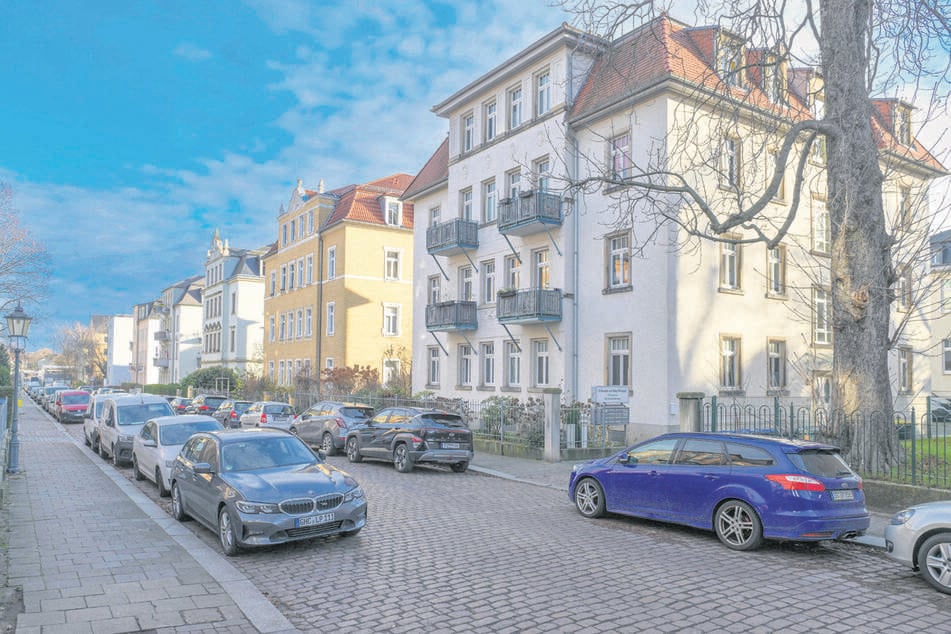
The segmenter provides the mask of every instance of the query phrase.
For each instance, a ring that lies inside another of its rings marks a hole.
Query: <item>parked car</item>
[[[374,415],[374,408],[361,403],[325,401],[315,404],[296,417],[291,423],[290,430],[311,446],[318,446],[328,455],[333,455],[344,448],[347,434],[356,424],[364,422]]]
[[[79,423],[83,422],[85,412],[90,399],[90,393],[86,391],[76,390],[66,390],[57,393],[55,412],[56,418],[62,423],[67,423],[72,422]]]
[[[835,540],[861,535],[869,527],[870,517],[866,508],[861,478],[847,466],[836,447],[815,442],[739,434],[693,433],[672,433],[650,439],[607,457],[574,466],[569,482],[569,496],[582,516],[594,518],[609,512],[676,523],[714,531],[721,542],[733,550],[750,550],[759,547],[765,539],[800,541]]]
[[[71,388],[61,387],[55,387],[45,393],[43,402],[43,406],[46,411],[55,417],[55,409],[58,396],[59,393],[69,390]]]
[[[222,424],[213,418],[203,415],[174,415],[160,417],[148,420],[133,440],[132,459],[133,474],[136,480],[150,479],[158,488],[159,495],[163,497],[169,495],[171,486],[171,469],[178,454],[189,437],[197,432],[223,429]]]
[[[326,462],[297,437],[285,431],[265,429],[241,430],[197,433],[188,440],[175,460],[171,480],[172,514],[180,522],[190,516],[217,533],[223,551],[230,557],[243,547],[260,546],[333,534],[352,537],[366,524],[367,506],[363,490],[351,476]]]
[[[465,472],[473,456],[473,445],[472,434],[459,415],[432,409],[405,407],[395,407],[382,410],[366,422],[357,424],[347,433],[346,452],[350,462],[361,462],[364,458],[391,461],[399,472],[408,473],[419,463],[448,464],[454,472]]]
[[[253,403],[240,417],[241,427],[265,427],[289,430],[295,414],[293,407],[287,403],[271,401],[259,401]]]
[[[211,415],[228,397],[212,395],[200,394],[193,398],[186,408],[185,413]]]
[[[917,505],[905,509],[894,515],[885,529],[886,552],[888,556],[916,570],[931,586],[943,593],[951,594],[951,501],[940,501]]]
[[[222,402],[212,415],[215,419],[225,427],[234,428],[241,428],[240,416],[252,405],[252,401],[233,400],[229,399]]]
[[[169,402],[173,410],[176,414],[185,414],[188,406],[191,402],[191,399],[182,397],[177,397]]]
[[[94,452],[99,452],[99,441],[98,430],[100,423],[103,407],[105,400],[109,395],[105,394],[93,394],[91,397],[84,415],[83,428],[85,444],[91,448]]]
[[[145,394],[109,395],[105,398],[98,428],[99,446],[99,455],[104,459],[111,458],[117,466],[131,461],[133,440],[147,420],[158,417],[174,415],[167,400],[160,396]]]

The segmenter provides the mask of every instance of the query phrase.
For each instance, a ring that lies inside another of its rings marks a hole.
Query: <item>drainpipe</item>
[[[318,258],[318,273],[317,277],[318,289],[316,313],[316,355],[314,371],[317,377],[317,399],[321,401],[322,395],[322,383],[321,379],[322,369],[320,362],[322,357],[323,319],[323,286],[324,282],[323,271],[323,255],[324,245],[323,241],[322,228],[318,226],[318,246],[317,250]]]
[[[580,213],[580,193],[575,191],[572,201],[572,246],[571,250],[572,266],[572,286],[573,290],[571,323],[572,341],[570,348],[570,380],[568,385],[572,399],[579,402],[581,398],[579,391],[579,297],[580,287],[579,265],[580,255],[579,251]],[[570,172],[569,176],[570,182],[576,182],[579,171],[579,157],[578,142],[572,130],[568,128],[567,137],[570,154],[568,164]]]

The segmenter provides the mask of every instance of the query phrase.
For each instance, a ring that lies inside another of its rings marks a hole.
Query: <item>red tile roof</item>
[[[399,198],[413,179],[412,175],[399,173],[363,184],[352,184],[327,192],[338,197],[333,212],[326,222],[325,227],[347,220],[375,224],[386,225],[382,197],[387,196]],[[402,227],[413,229],[413,204],[403,203]]]
[[[429,159],[407,188],[403,195],[403,199],[411,199],[417,194],[428,189],[440,182],[448,179],[449,145],[448,135]]]

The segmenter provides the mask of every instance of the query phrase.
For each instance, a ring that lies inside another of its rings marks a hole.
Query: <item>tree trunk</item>
[[[867,83],[869,75],[870,0],[825,0],[821,8],[821,49],[826,121],[836,127],[837,133],[827,139],[827,184],[832,243],[831,280],[833,319],[833,379],[832,412],[844,425],[843,448],[854,467],[867,473],[888,470],[895,452],[892,396],[888,368],[888,335],[890,308],[891,239],[887,232],[882,196],[882,176],[877,145],[871,129],[872,107]]]

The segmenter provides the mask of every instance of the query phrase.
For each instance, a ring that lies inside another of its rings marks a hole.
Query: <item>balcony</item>
[[[513,291],[502,291],[498,293],[496,309],[499,323],[529,324],[555,322],[560,322],[562,318],[562,293],[560,289],[544,289],[537,288]]]
[[[159,368],[169,368],[169,359],[163,358],[159,358],[155,357],[157,358],[153,358],[153,366]]]
[[[473,250],[478,248],[478,223],[461,219],[455,219],[447,222],[437,224],[427,228],[426,239],[427,250],[430,255],[442,255],[447,256],[459,254],[466,250]]]
[[[169,335],[167,331],[163,330],[159,330],[154,333],[154,339],[157,341],[169,341]]]
[[[506,235],[524,236],[546,230],[551,227],[560,227],[563,220],[563,201],[557,194],[541,191],[522,192],[517,198],[507,198],[499,201],[498,226],[499,232]]]
[[[426,327],[429,332],[472,330],[477,329],[477,310],[475,301],[448,301],[434,304],[427,304],[426,309]]]

